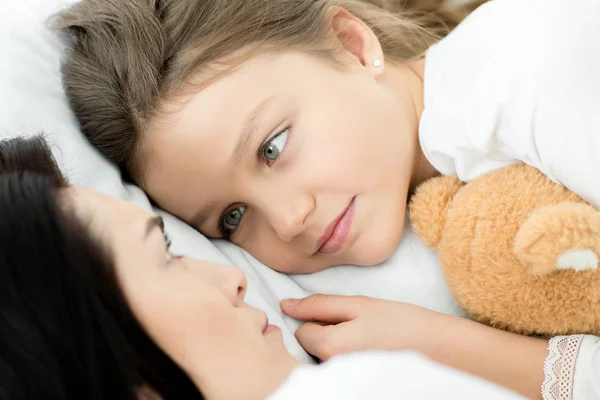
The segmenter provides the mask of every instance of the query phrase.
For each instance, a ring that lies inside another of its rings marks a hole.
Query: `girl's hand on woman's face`
[[[306,322],[294,333],[300,343],[308,352],[322,360],[326,360],[335,355],[364,350],[406,350],[425,351],[442,329],[447,316],[415,305],[360,296],[313,295],[300,300],[284,300],[281,304],[282,310],[292,317]]]

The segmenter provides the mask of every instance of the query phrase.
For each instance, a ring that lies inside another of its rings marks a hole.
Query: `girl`
[[[374,3],[354,0],[156,1],[131,0],[124,2],[90,0],[79,3],[62,14],[57,25],[73,35],[74,46],[64,63],[64,82],[73,108],[87,136],[101,151],[147,191],[157,203],[211,237],[223,237],[236,242],[266,264],[282,272],[310,272],[340,264],[375,265],[390,256],[402,236],[406,202],[415,186],[436,174],[456,174],[465,181],[518,160],[532,165],[599,207],[600,193],[593,171],[598,170],[600,82],[595,73],[600,69],[600,3],[594,0],[495,0],[482,6],[445,37],[453,26],[442,17],[459,13],[399,14],[391,1]],[[590,396],[599,389],[593,379],[592,352],[599,338],[579,336],[551,339],[549,357],[547,341],[484,333],[474,326],[457,322],[446,327],[469,347],[449,346],[444,335],[434,336],[427,349],[432,357],[476,373],[535,398],[541,387],[545,398]],[[349,333],[351,324],[311,325],[297,334],[302,344],[321,357],[366,346]],[[339,302],[326,298],[324,307],[283,308],[294,317],[330,323],[348,319]],[[401,335],[396,346],[410,348],[417,344]],[[406,330],[424,341],[423,332]]]

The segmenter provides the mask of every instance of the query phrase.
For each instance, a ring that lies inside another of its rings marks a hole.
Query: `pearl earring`
[[[380,58],[376,58],[373,62],[374,67],[378,68],[382,66],[382,60]]]

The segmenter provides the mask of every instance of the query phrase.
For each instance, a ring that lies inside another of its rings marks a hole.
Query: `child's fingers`
[[[325,322],[331,324],[335,324],[351,320],[357,317],[358,310],[362,308],[361,305],[362,298],[353,296],[316,295],[312,295],[302,299],[289,299],[281,301],[281,307],[284,312],[292,317],[300,320]]]
[[[296,338],[302,347],[310,354],[324,361],[337,354],[335,350],[336,346],[335,341],[333,338],[334,333],[335,325],[322,325],[318,323],[308,322],[302,325],[295,333]]]

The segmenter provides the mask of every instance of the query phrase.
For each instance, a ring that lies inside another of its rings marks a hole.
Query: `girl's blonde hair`
[[[333,6],[342,7],[364,21],[377,34],[386,58],[400,61],[422,56],[428,47],[446,35],[471,11],[485,0],[480,0],[453,8],[443,8],[443,0],[83,0],[58,14],[55,27],[67,33],[74,41],[63,62],[63,79],[69,100],[85,135],[108,159],[117,164],[128,177],[140,177],[140,142],[148,122],[159,112],[161,104],[174,96],[199,73],[213,80],[258,51],[296,50],[331,59],[333,49],[327,45],[328,15]]]

